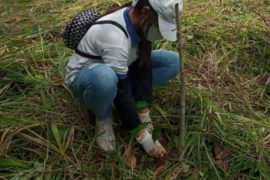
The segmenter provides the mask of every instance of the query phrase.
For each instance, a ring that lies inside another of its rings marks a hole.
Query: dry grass
[[[87,132],[83,123],[81,114],[63,81],[65,72],[64,68],[72,52],[63,46],[61,39],[61,33],[67,21],[79,11],[86,8],[95,7],[102,11],[125,2],[108,0],[94,1],[47,0],[41,1],[22,0],[1,2],[0,11],[0,57],[0,179],[91,179],[133,179],[176,178],[182,176],[203,179],[268,179],[270,175],[270,64],[270,38],[269,34],[270,16],[270,5],[268,0],[197,0],[185,1],[183,24],[184,47],[187,82],[187,145],[184,151],[185,164],[191,167],[189,172],[183,173],[182,171],[189,168],[178,162],[179,133],[178,124],[180,118],[178,78],[167,85],[156,89],[152,117],[156,126],[161,128],[161,141],[165,143],[169,153],[165,159],[155,160],[147,156],[135,142],[131,141],[128,132],[118,124],[115,128],[119,145],[117,152],[109,154],[101,151],[95,144],[94,128],[90,125]],[[163,41],[155,43],[156,48],[176,49],[176,44]],[[221,144],[221,150],[217,153],[217,144]]]

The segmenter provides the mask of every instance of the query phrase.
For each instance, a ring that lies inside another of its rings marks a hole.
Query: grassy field
[[[161,129],[160,137],[169,152],[165,159],[157,160],[148,157],[124,129],[118,123],[115,127],[118,144],[117,152],[109,154],[102,151],[95,145],[94,127],[90,124],[86,129],[80,111],[63,81],[65,74],[65,66],[73,52],[64,47],[61,36],[64,26],[74,15],[83,9],[95,7],[102,12],[113,6],[118,6],[127,1],[105,0],[44,0],[40,1],[30,0],[5,0],[0,2],[0,115],[0,179],[149,179],[174,179],[178,178],[193,179],[270,179],[270,0],[193,0],[185,1],[182,23],[183,40],[186,70],[187,141],[183,156],[184,162],[179,162],[179,121],[180,117],[179,92],[179,79],[177,78],[165,86],[155,89],[152,117],[155,126]],[[177,50],[177,44],[161,41],[154,44],[155,48]]]

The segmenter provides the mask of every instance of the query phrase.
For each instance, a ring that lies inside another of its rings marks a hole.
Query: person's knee
[[[175,66],[179,66],[180,59],[179,54],[173,51],[167,51],[166,55],[167,53],[167,58],[171,65]]]
[[[97,72],[98,73],[95,73],[94,81],[92,81],[88,88],[95,92],[96,97],[104,98],[108,96],[115,96],[117,89],[117,77],[115,72],[109,66],[102,64],[95,67]]]
[[[173,73],[176,77],[177,74],[179,74],[180,70],[179,68],[180,60],[179,54],[173,51],[168,51],[166,52],[167,56],[166,55],[168,63],[168,65],[171,67],[172,71],[172,75]]]

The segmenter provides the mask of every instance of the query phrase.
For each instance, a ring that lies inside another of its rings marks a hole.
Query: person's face
[[[156,12],[150,9],[151,8],[146,6],[142,9],[141,18],[141,28],[147,40],[152,41],[158,40],[162,39],[162,35],[160,33],[158,25],[158,17]]]

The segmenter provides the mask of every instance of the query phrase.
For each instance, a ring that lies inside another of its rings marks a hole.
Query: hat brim
[[[163,37],[164,38],[169,41],[176,41],[177,39],[177,29],[176,24],[172,23],[170,23],[162,18],[161,16],[158,16],[159,29],[161,34]]]

